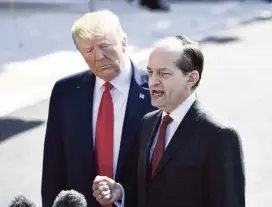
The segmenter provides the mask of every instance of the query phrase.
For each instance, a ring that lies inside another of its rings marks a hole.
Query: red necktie
[[[96,126],[96,133],[95,148],[97,161],[98,175],[105,176],[110,177],[108,178],[113,178],[113,144],[114,122],[114,113],[112,97],[111,96],[110,91],[113,87],[110,82],[106,82],[104,85],[105,89],[101,99]],[[109,205],[105,205],[103,206],[109,207],[113,206],[111,204]]]
[[[156,169],[163,154],[165,146],[165,143],[166,129],[168,125],[169,124],[171,123],[173,119],[168,115],[164,116],[161,124],[157,141],[153,154],[152,161],[152,176],[153,176]]]

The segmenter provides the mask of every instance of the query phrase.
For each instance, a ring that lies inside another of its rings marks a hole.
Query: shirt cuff
[[[125,205],[125,192],[123,186],[121,185],[122,194],[122,198],[121,203],[119,202],[114,202],[114,204],[118,207],[124,207]]]

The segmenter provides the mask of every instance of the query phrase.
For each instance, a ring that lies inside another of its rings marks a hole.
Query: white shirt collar
[[[183,119],[190,108],[196,99],[196,93],[194,92],[182,103],[172,112],[169,115],[173,120],[175,122],[179,124],[180,124]],[[162,117],[163,119],[163,117],[168,114],[165,112],[163,112]]]
[[[114,87],[114,88],[123,93],[127,93],[128,90],[130,85],[131,76],[132,72],[130,59],[127,57],[125,57],[124,66],[123,70],[122,70],[118,76],[111,81],[110,82]],[[105,82],[104,80],[98,77],[96,77],[96,87],[100,89],[102,89],[103,85]]]

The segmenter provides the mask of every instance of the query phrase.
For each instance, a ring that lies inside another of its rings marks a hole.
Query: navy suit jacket
[[[140,138],[140,147],[138,161],[138,175],[137,179],[138,185],[138,207],[240,207],[245,207],[245,180],[243,158],[243,152],[240,137],[236,130],[225,126],[209,115],[200,105],[196,100],[178,127],[164,153],[151,179],[150,173],[150,149],[161,120],[162,112],[158,110],[147,114],[143,119],[141,129],[139,130]],[[132,181],[131,187],[135,185]]]
[[[61,190],[66,190],[73,189],[83,194],[88,202],[88,207],[95,207],[99,205],[93,196],[92,185],[94,179],[97,174],[96,163],[94,156],[92,121],[93,99],[93,95],[96,79],[94,74],[89,70],[65,78],[57,81],[53,88],[50,100],[47,126],[44,145],[43,171],[42,174],[42,188],[41,190],[43,207],[51,207],[54,200]],[[149,112],[155,110],[151,104],[150,96],[147,83],[147,73],[136,68],[131,61],[132,74],[126,110],[122,132],[121,142],[115,180],[122,183],[122,179],[127,179],[127,172],[131,170],[130,163],[129,151],[134,151],[137,145],[133,145],[139,125],[143,116]]]

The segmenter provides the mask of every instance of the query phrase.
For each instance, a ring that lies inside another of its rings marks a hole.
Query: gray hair
[[[192,40],[187,37],[182,35],[175,36],[175,38],[182,44],[183,48],[180,57],[176,62],[176,66],[185,74],[186,74],[195,70],[199,73],[199,79],[196,83],[192,88],[193,89],[194,89],[198,86],[201,79],[203,70],[204,62],[204,57],[203,53],[202,53],[199,45],[198,42]]]

